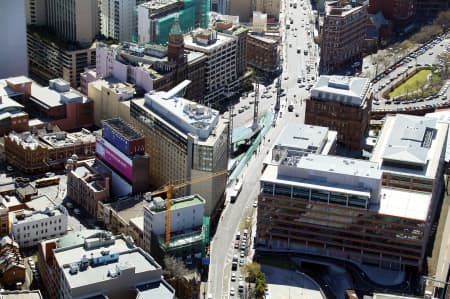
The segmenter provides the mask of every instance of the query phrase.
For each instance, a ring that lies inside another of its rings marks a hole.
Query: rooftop
[[[25,107],[7,96],[3,95],[0,95],[0,114],[9,112],[10,113],[14,113],[20,111],[22,111],[24,108]]]
[[[221,33],[211,29],[203,29],[199,28],[184,36],[185,48],[205,53],[209,53],[213,52],[217,50],[225,44],[236,41],[236,37]]]
[[[205,199],[203,199],[200,195],[196,194],[188,196],[179,198],[172,199],[171,210],[182,209],[186,207],[198,205],[205,204]],[[165,200],[159,197],[156,197],[150,202],[149,207],[150,211],[155,212],[161,212],[166,210],[166,207]]]
[[[346,2],[338,0],[339,1],[326,1],[325,4],[325,9],[326,15],[339,16],[346,16],[354,12],[359,9],[364,5],[367,0],[362,0],[352,1],[353,4]]]
[[[127,198],[116,201],[105,205],[116,212],[121,218],[128,222],[130,220],[144,215],[144,206],[148,203],[143,200],[141,196],[132,196]]]
[[[87,97],[82,94],[74,89],[70,87],[70,83],[62,79],[58,78],[49,81],[49,87],[43,87],[36,84],[31,84],[31,95],[30,100],[34,102],[45,109],[48,109],[70,103],[84,103],[90,101]]]
[[[448,124],[450,124],[450,111],[446,110],[448,111],[441,111],[430,113],[428,113],[424,116],[437,119],[440,122],[444,122]],[[450,136],[447,135],[446,151],[445,156],[445,160],[446,162],[450,162]],[[449,135],[450,133],[450,129],[448,133]]]
[[[426,177],[432,180],[436,178],[442,152],[445,151],[448,128],[448,123],[440,122],[433,118],[418,116],[397,114],[397,115],[387,116],[385,123],[380,134],[376,145],[372,153],[371,161],[380,163],[383,171],[395,172],[404,175],[409,175],[421,177]]]
[[[275,39],[266,37],[254,34],[253,34],[248,35],[252,38],[256,39],[268,44],[276,44],[279,42]]]
[[[173,95],[173,90],[177,89],[177,86],[171,90],[167,91],[151,92],[145,95],[145,107],[159,116],[182,132],[184,134],[192,134],[199,137],[202,140],[206,140],[212,133],[219,121],[219,113],[218,111],[189,100]]]
[[[328,137],[329,128],[325,127],[308,125],[297,123],[291,123],[286,125],[275,143],[275,147],[286,147],[294,149],[307,150],[311,150],[313,151],[321,148],[326,141]]]
[[[121,135],[125,137],[129,141],[143,138],[143,136],[132,128],[128,123],[119,118],[111,118],[113,119],[103,120],[103,124],[104,123],[108,124],[111,128]]]
[[[3,290],[1,291],[0,292],[0,298],[3,299],[43,299],[43,297],[39,290],[20,290],[11,291]]]
[[[371,84],[368,78],[363,78],[331,75],[333,76],[321,75],[316,84],[311,91],[311,97],[319,100],[341,102],[339,103],[355,106],[363,106],[366,102],[367,97],[370,93]]]

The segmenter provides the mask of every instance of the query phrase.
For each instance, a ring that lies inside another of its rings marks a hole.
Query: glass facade
[[[380,265],[389,260],[389,267],[400,268],[404,264],[417,266],[421,262],[423,250],[425,224],[421,221],[380,214],[367,210],[370,198],[359,195],[353,195],[332,191],[326,191],[297,186],[292,186],[267,182],[261,182],[261,192],[258,206],[257,239],[259,244],[265,246],[272,246],[275,240],[278,247],[289,249],[301,247],[306,249],[311,246],[315,246],[327,251],[336,250],[341,253],[346,252],[345,257],[350,257],[349,253],[358,256],[358,262],[363,261],[369,256]]]

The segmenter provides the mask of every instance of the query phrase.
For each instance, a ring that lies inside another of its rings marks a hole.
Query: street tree
[[[261,265],[255,262],[251,262],[253,263],[248,263],[244,265],[241,269],[242,273],[247,277],[248,281],[252,283],[256,282],[256,279],[261,271]]]
[[[434,24],[441,26],[444,30],[448,30],[450,27],[450,10],[446,10],[439,13],[438,17],[435,19]]]

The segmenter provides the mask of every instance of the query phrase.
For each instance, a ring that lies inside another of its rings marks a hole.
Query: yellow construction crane
[[[170,211],[171,209],[172,195],[173,191],[180,189],[187,186],[209,180],[213,178],[227,174],[227,170],[222,170],[222,171],[211,173],[211,174],[195,178],[189,181],[185,181],[174,185],[170,182],[164,185],[159,189],[150,193],[152,197],[165,193],[166,195],[166,229],[165,227],[166,235],[165,242],[167,247],[169,245],[171,236],[170,234],[171,220],[171,215]]]

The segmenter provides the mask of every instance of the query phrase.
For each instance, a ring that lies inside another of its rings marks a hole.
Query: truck
[[[239,181],[235,186],[231,192],[230,195],[230,202],[233,203],[235,202],[241,191],[243,186],[242,181]]]

